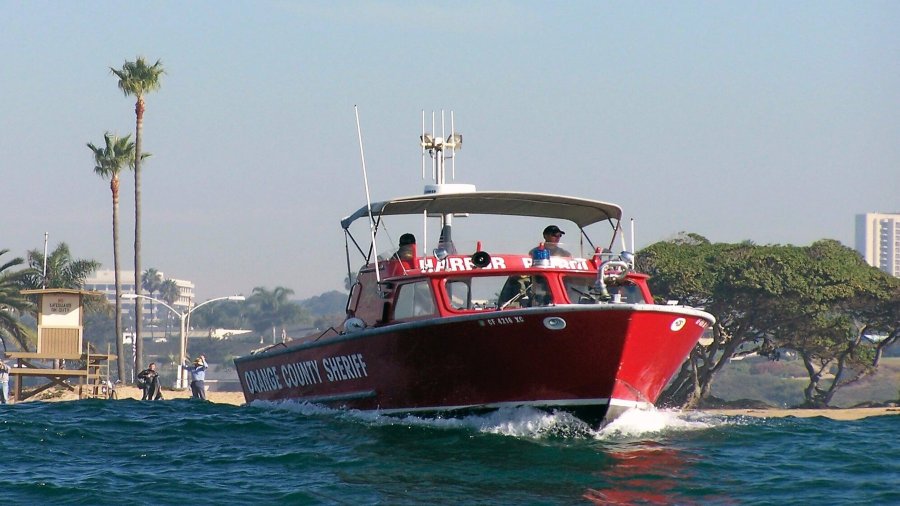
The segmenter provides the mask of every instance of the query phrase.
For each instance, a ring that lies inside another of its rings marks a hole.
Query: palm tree
[[[287,298],[295,292],[291,289],[280,286],[271,291],[263,287],[255,287],[248,302],[250,308],[249,317],[251,328],[262,336],[270,329],[299,321],[305,317],[304,310],[296,303],[291,301]]]
[[[118,376],[119,380],[125,381],[124,345],[122,327],[121,300],[122,285],[120,277],[119,216],[119,174],[123,167],[132,167],[134,160],[134,143],[130,142],[130,135],[120,138],[108,132],[104,135],[105,147],[98,147],[90,143],[86,145],[93,151],[95,163],[94,172],[103,179],[109,179],[112,196],[112,213],[115,289],[115,315],[116,353],[119,358],[118,362]]]
[[[151,297],[160,290],[163,280],[162,275],[154,268],[150,268],[141,275],[141,288],[150,294]],[[158,318],[156,311],[155,303],[151,300],[151,320]]]
[[[38,249],[28,251],[27,255],[29,266],[23,275],[24,287],[35,289],[43,287],[52,288],[82,289],[85,279],[101,267],[101,263],[95,260],[85,259],[73,259],[67,243],[61,242],[49,255],[46,259],[46,273],[43,269],[45,262],[44,254]]]
[[[149,293],[152,298],[162,284],[162,275],[154,268],[150,268],[141,275],[141,288]],[[151,312],[150,321],[156,327],[158,320],[157,307],[155,301],[150,300]],[[154,337],[153,330],[151,330],[151,338]]]
[[[148,66],[143,57],[138,57],[135,62],[126,61],[121,69],[111,68],[112,73],[119,79],[118,86],[126,96],[136,96],[135,112],[136,118],[134,167],[135,189],[135,226],[134,259],[135,287],[140,286],[141,262],[141,234],[140,221],[141,211],[140,190],[140,167],[142,148],[142,132],[143,116],[145,109],[144,94],[160,89],[160,77],[165,72],[159,59],[155,64]],[[143,370],[142,355],[143,350],[141,338],[142,318],[138,317],[135,323],[135,366],[137,370]],[[136,315],[142,316],[142,299],[136,298],[135,303]]]
[[[20,256],[0,265],[0,341],[6,353],[6,337],[10,337],[16,341],[22,350],[28,351],[28,343],[32,336],[28,328],[24,326],[19,318],[20,315],[32,309],[29,299],[19,292],[25,284],[24,278],[27,274],[27,270],[21,270],[13,272],[7,271],[11,268],[21,265],[25,262]],[[4,249],[0,251],[0,257],[10,250]]]
[[[180,296],[180,291],[175,281],[171,279],[167,279],[161,283],[158,290],[160,299],[162,300],[171,306],[173,306]],[[166,325],[166,336],[169,337],[169,324],[171,319],[170,316],[172,315],[167,312]]]

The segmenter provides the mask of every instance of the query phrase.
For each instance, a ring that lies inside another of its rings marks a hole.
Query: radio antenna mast
[[[47,269],[48,240],[49,233],[45,231],[44,238],[44,252],[42,274],[42,289],[46,289]]]
[[[420,138],[420,142],[423,150],[423,174],[424,172],[424,158],[426,151],[432,159],[432,175],[434,182],[431,192],[444,191],[451,185],[446,185],[445,161],[449,158],[454,159],[453,153],[461,149],[462,135],[455,132],[454,115],[450,111],[451,131],[450,137],[446,137],[446,123],[445,111],[441,110],[441,135],[437,136],[435,122],[436,112],[432,112],[432,133],[424,132]],[[441,232],[439,240],[439,248],[445,249],[452,254],[455,253],[451,237],[453,213],[441,214]],[[455,179],[455,159],[452,163],[452,178]],[[430,187],[426,186],[426,194]],[[423,112],[423,126],[424,124],[424,110]]]
[[[377,264],[377,248],[375,240],[375,224],[372,212],[371,203],[364,152],[358,111],[358,107],[354,105],[357,126],[362,168],[364,179],[367,206],[369,219],[370,235],[372,250],[372,254],[375,259]],[[376,266],[375,272],[378,285],[381,283],[379,270]]]

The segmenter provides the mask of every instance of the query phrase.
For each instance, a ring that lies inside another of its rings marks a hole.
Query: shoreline
[[[800,418],[823,417],[831,419],[844,421],[857,420],[875,416],[881,416],[900,415],[900,407],[874,407],[870,408],[836,408],[830,409],[770,408],[758,409],[754,408],[738,409],[697,409],[692,411],[716,415],[733,416],[746,416],[758,418],[772,418],[795,417]]]
[[[772,418],[795,417],[800,418],[823,417],[835,420],[847,421],[858,420],[875,416],[883,416],[900,415],[900,407],[839,408],[828,409],[766,408],[692,409],[687,412],[703,413],[712,415],[729,416],[745,416],[757,418]],[[246,404],[242,392],[232,392],[210,391],[207,396],[209,402],[239,406]],[[79,400],[77,393],[66,391],[55,391],[54,395],[28,399],[22,402],[57,402]],[[141,400],[142,391],[134,386],[120,386],[116,388],[118,400],[128,399]],[[190,398],[191,394],[189,389],[182,390],[162,389],[163,400],[182,399]]]
[[[58,389],[47,393],[23,400],[22,403],[39,402],[63,402],[80,400],[77,392]],[[242,392],[229,392],[207,391],[207,400],[214,403],[234,405],[244,405],[244,397]],[[140,400],[142,396],[142,390],[133,386],[116,386],[117,400],[122,400],[129,399]],[[162,401],[176,399],[187,399],[191,397],[191,393],[190,389],[179,390],[162,388]]]

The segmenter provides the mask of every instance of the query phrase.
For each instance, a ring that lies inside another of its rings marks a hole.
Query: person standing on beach
[[[140,372],[137,377],[143,391],[142,400],[158,400],[162,399],[161,389],[159,382],[159,375],[156,369],[155,363],[150,363],[146,369]]]
[[[9,369],[7,365],[0,359],[0,397],[0,403],[4,404],[8,404],[9,394]]]
[[[189,371],[191,375],[191,380],[190,385],[192,393],[192,398],[204,400],[207,400],[205,389],[205,373],[208,368],[208,364],[205,359],[205,355],[200,355],[193,363],[192,365],[185,360],[185,369]]]

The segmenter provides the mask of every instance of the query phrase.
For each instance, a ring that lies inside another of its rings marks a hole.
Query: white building
[[[85,278],[84,289],[102,292],[111,304],[115,304],[115,270],[97,270],[92,277]],[[179,290],[179,296],[172,306],[181,311],[186,310],[194,297],[194,285],[192,281],[173,279]],[[122,293],[136,293],[134,282],[134,270],[130,271],[120,271],[120,276]],[[133,312],[134,300],[122,299],[122,314],[129,314]],[[143,310],[145,317],[149,316],[150,308],[149,300],[144,299]],[[167,279],[163,272],[158,272],[163,280]],[[142,294],[150,296],[152,295],[142,291]],[[158,293],[151,296],[158,297]]]
[[[896,277],[900,277],[900,213],[889,214],[875,213],[868,213],[856,215],[856,233],[855,248],[869,265],[876,267]]]

